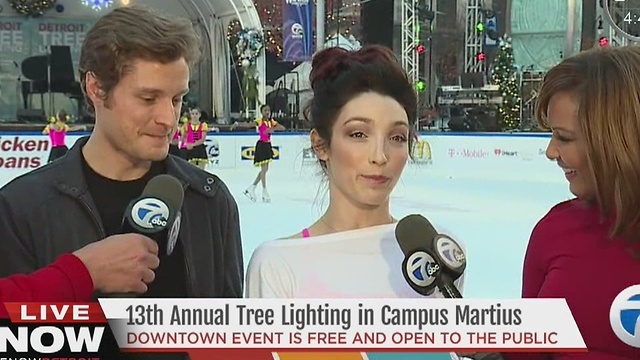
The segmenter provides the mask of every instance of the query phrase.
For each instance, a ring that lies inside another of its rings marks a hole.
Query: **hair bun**
[[[319,81],[326,81],[331,80],[339,76],[341,72],[350,68],[355,65],[362,65],[373,62],[378,63],[389,63],[387,64],[397,63],[397,59],[393,52],[386,47],[378,45],[368,45],[356,51],[351,51],[338,47],[331,47],[320,51],[313,57],[312,64],[312,69],[309,78],[312,90]]]
[[[378,45],[371,45],[365,47],[358,51],[356,56],[364,62],[376,62],[387,63],[390,65],[394,63],[398,63],[398,59],[391,49],[384,46]]]
[[[310,73],[310,81],[312,89],[318,81],[329,80],[338,76],[343,67],[345,66],[350,54],[347,50],[339,47],[332,47],[320,51],[314,55],[312,62],[312,69]]]

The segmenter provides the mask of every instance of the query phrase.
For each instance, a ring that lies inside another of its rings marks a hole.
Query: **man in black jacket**
[[[61,254],[75,251],[90,243],[120,232],[123,216],[129,203],[141,194],[148,180],[159,174],[170,174],[182,182],[185,192],[179,238],[172,255],[161,256],[155,279],[144,297],[242,297],[244,270],[237,204],[223,182],[217,177],[173,156],[167,156],[170,139],[177,127],[184,95],[188,92],[190,66],[198,62],[200,42],[188,20],[163,17],[143,8],[132,6],[119,8],[99,19],[86,36],[82,48],[79,66],[81,84],[87,102],[95,112],[95,127],[90,137],[78,140],[65,157],[14,180],[0,190],[0,277],[21,273],[29,273],[52,262]]]

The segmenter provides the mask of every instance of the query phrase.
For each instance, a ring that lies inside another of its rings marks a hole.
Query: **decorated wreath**
[[[264,39],[262,31],[254,29],[239,29],[235,35],[235,49],[239,64],[242,66],[243,72],[242,87],[247,114],[254,107],[259,103],[258,84],[259,83],[256,62],[257,58],[259,57],[264,46]]]
[[[254,29],[241,29],[236,33],[237,40],[236,47],[237,55],[242,66],[246,68],[251,65],[255,65],[255,62],[264,46],[264,39],[261,31]]]
[[[54,7],[56,3],[56,0],[8,0],[13,9],[18,13],[22,15],[31,16],[36,17],[41,16],[48,10]]]

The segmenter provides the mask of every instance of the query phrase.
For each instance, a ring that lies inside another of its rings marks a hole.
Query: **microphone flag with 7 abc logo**
[[[132,209],[132,219],[137,225],[145,229],[154,229],[160,227],[166,227],[170,215],[170,211],[166,203],[156,198],[145,198],[135,203]]]
[[[166,246],[166,254],[171,255],[175,248],[179,234],[181,223],[181,215],[179,211],[171,219],[171,210],[165,202],[159,199],[152,197],[146,197],[137,201],[133,206],[131,210],[131,216],[134,223],[145,231],[152,233],[160,232],[167,228],[169,221],[172,221],[171,228],[168,230]]]
[[[615,334],[621,341],[630,346],[636,348],[640,348],[640,284],[629,287],[620,292],[613,301],[610,310],[610,324],[612,329]]]

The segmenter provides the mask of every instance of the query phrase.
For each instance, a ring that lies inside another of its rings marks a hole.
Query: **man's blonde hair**
[[[167,17],[159,14],[144,6],[134,5],[135,6],[120,7],[101,17],[87,33],[82,46],[79,67],[81,86],[88,104],[93,111],[93,105],[86,93],[86,75],[91,72],[97,79],[106,100],[112,90],[119,82],[133,61],[140,59],[169,63],[184,58],[190,66],[198,62],[201,55],[201,42],[189,20],[177,17]]]

